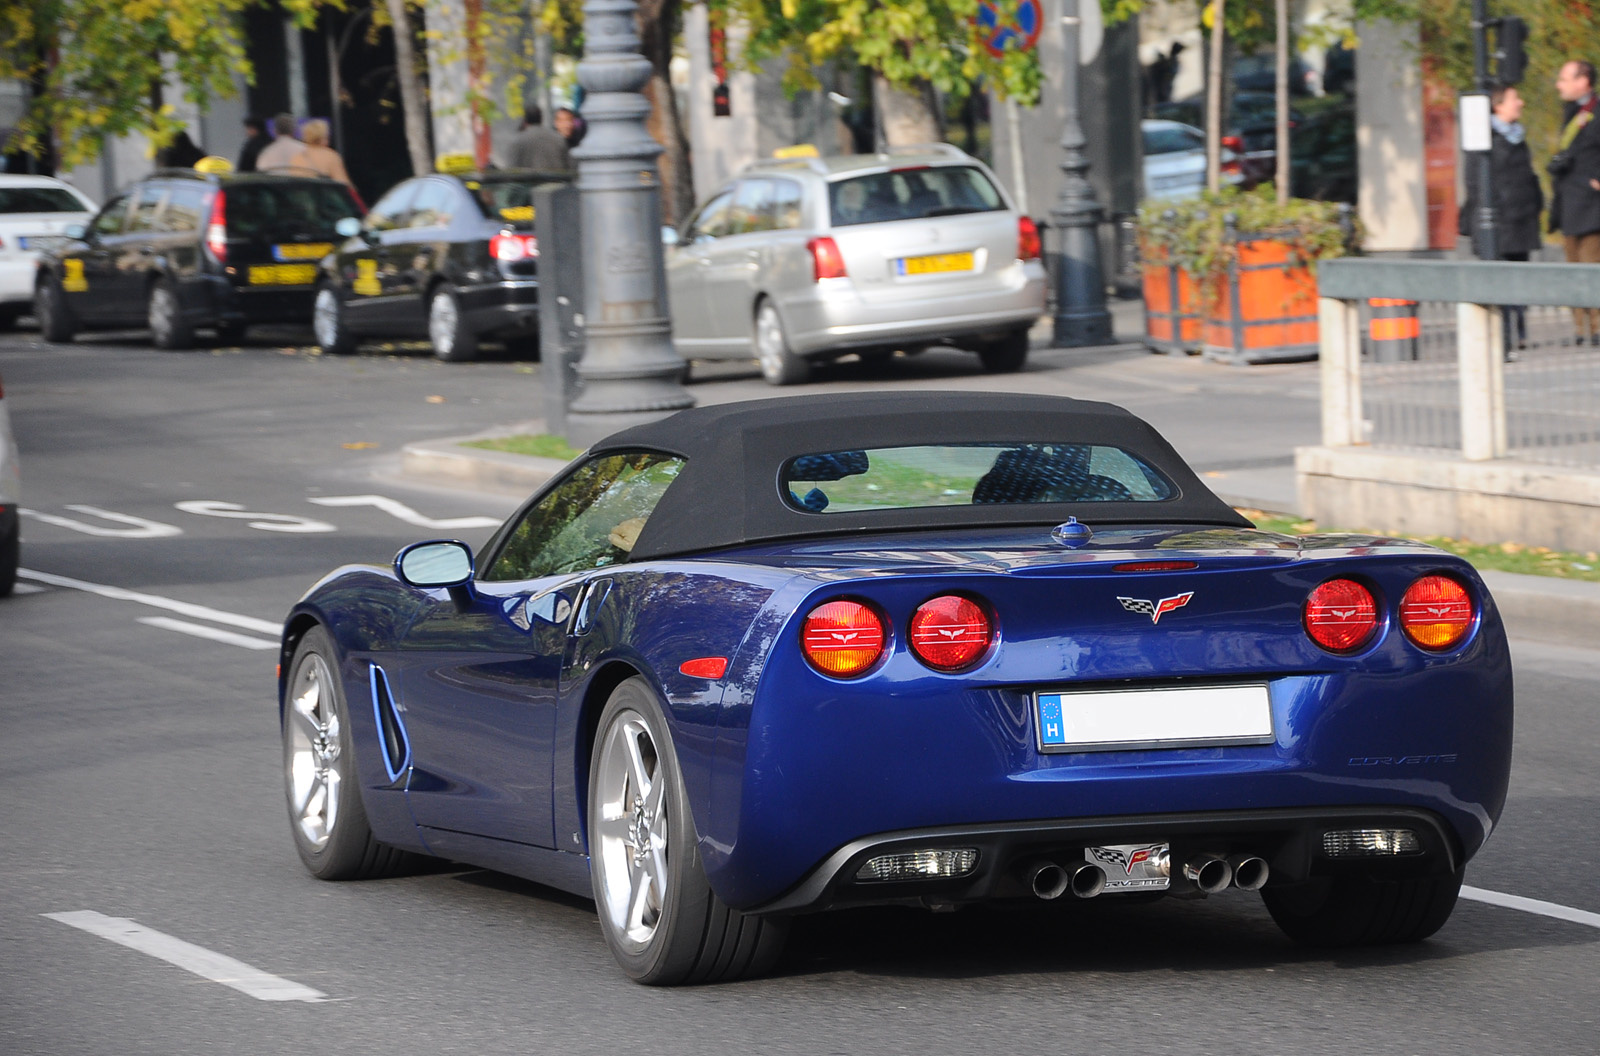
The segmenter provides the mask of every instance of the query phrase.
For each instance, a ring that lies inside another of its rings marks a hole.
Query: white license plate
[[[1270,699],[1266,683],[1235,685],[1123,689],[1092,691],[1038,692],[1035,697],[1039,749],[1045,753],[1269,743],[1274,740]]]

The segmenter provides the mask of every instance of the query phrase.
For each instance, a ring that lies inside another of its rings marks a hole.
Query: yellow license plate
[[[319,260],[333,250],[333,245],[328,243],[310,243],[306,244],[282,244],[274,246],[274,258],[281,261],[312,260]]]
[[[964,252],[930,255],[905,258],[900,258],[898,272],[902,275],[913,275],[967,271],[973,270],[975,263],[975,254],[970,252]]]
[[[249,268],[249,283],[253,285],[308,285],[315,282],[317,273],[317,264],[275,264],[273,265],[254,265]]]

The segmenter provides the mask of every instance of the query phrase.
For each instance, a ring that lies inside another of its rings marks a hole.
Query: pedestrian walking
[[[515,169],[529,169],[548,172],[569,172],[573,167],[567,142],[557,131],[543,126],[541,109],[536,105],[528,105],[525,110],[522,127],[508,146],[506,154],[507,167]]]
[[[258,116],[252,115],[246,117],[243,122],[247,137],[243,145],[236,170],[240,172],[253,172],[257,170],[259,156],[272,141],[271,136],[267,133],[265,120]]]
[[[569,148],[576,148],[581,142],[587,130],[586,121],[571,107],[561,106],[554,112],[553,121],[555,131],[563,137]]]
[[[305,122],[301,130],[303,148],[290,163],[290,170],[296,174],[320,176],[337,180],[353,188],[341,155],[328,145],[330,132],[329,123],[322,119],[312,119]]]
[[[1553,179],[1553,195],[1550,213],[1550,229],[1562,233],[1568,262],[1600,263],[1600,122],[1597,118],[1596,71],[1594,64],[1580,59],[1564,63],[1555,83],[1564,105],[1557,152],[1546,165]],[[1600,345],[1600,308],[1574,308],[1575,342]]]
[[[257,171],[266,172],[288,169],[304,147],[296,136],[296,121],[292,114],[282,113],[273,118],[272,124],[275,136],[271,144],[263,148],[256,158]]]
[[[1490,179],[1495,220],[1496,252],[1499,260],[1525,262],[1542,244],[1539,220],[1544,204],[1542,190],[1533,166],[1525,129],[1520,120],[1525,104],[1516,87],[1504,86],[1492,91]],[[1525,306],[1506,305],[1502,308],[1504,349],[1508,361],[1515,358],[1514,350],[1526,346]],[[1474,193],[1469,194],[1460,214],[1460,234],[1470,235],[1478,208]]]
[[[158,152],[158,165],[167,168],[189,168],[206,155],[204,151],[193,141],[186,130],[180,130],[169,144]]]

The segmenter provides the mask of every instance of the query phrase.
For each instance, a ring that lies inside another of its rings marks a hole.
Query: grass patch
[[[462,446],[499,451],[521,455],[570,461],[582,453],[571,447],[563,437],[547,434],[524,434],[465,442]]]
[[[1487,544],[1444,537],[1422,537],[1421,541],[1465,558],[1476,568],[1595,582],[1600,582],[1600,553],[1559,551],[1512,542]],[[1251,509],[1240,509],[1241,513],[1262,529],[1289,535],[1303,535],[1325,530],[1313,522]]]

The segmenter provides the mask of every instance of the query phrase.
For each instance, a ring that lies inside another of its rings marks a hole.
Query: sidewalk
[[[778,391],[765,383],[752,362],[695,363],[689,388],[701,405],[792,395],[898,388],[1044,393],[1111,402],[1135,412],[1160,430],[1215,492],[1234,505],[1286,513],[1296,512],[1293,448],[1319,442],[1319,371],[1316,362],[1238,367],[1206,362],[1199,357],[1153,355],[1135,340],[1095,348],[1050,349],[1050,320],[1044,319],[1034,330],[1029,365],[1018,374],[986,375],[967,353],[938,350],[876,368],[845,362],[819,370],[811,384]],[[408,482],[523,499],[564,466],[562,462],[459,446],[463,440],[544,432],[543,422],[533,420],[493,427],[473,436],[418,441],[404,447],[399,473]],[[1600,584],[1487,571],[1484,576],[1513,636],[1591,648],[1600,643]],[[1118,336],[1142,332],[1141,307],[1136,301],[1112,305]]]

